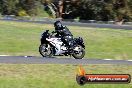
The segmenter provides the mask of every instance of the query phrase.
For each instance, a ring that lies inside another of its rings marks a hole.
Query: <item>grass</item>
[[[43,64],[37,65],[33,64],[35,65],[29,64],[31,65],[18,64],[20,65],[14,64],[0,64],[0,88],[132,88],[132,83],[128,84],[87,84],[83,86],[81,86],[77,84],[75,79],[76,75],[76,71],[78,66],[74,65],[55,65],[47,64],[41,65]],[[126,74],[131,73],[132,76],[132,66],[122,65],[86,65],[84,66],[83,66],[87,73],[92,74],[113,74]]]
[[[120,30],[122,29],[116,30],[105,28],[94,28],[84,27],[72,26],[68,26],[68,27],[75,37],[79,36],[83,37],[86,47],[86,53],[85,58],[98,59],[110,58],[113,59],[132,59],[132,53],[131,55],[132,49],[132,30]],[[54,28],[53,25],[41,24],[16,22],[10,21],[11,22],[4,21],[0,21],[0,54],[15,55],[27,55],[40,56],[38,49],[40,42],[40,35],[44,30],[49,29],[51,32]]]

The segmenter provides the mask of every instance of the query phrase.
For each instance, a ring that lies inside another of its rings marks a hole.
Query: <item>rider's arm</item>
[[[57,30],[61,33],[67,32],[66,31],[66,26],[63,26],[63,28],[59,30]]]

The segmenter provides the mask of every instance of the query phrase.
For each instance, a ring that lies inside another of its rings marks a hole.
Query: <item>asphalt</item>
[[[46,58],[34,56],[0,56],[0,63],[3,64],[1,63],[8,64],[73,64],[77,65],[79,64],[83,65],[90,64],[106,64],[121,65],[132,65],[132,61],[122,60],[114,60],[108,59],[104,60],[98,59],[81,59],[65,58]]]
[[[63,24],[69,26],[74,26],[87,27],[101,28],[108,28],[115,29],[119,29],[132,30],[132,26],[130,25],[119,25],[111,24],[107,24],[93,23],[88,23],[76,22],[62,21]],[[36,21],[24,20],[10,19],[0,19],[0,20],[9,21],[22,22],[27,22],[34,23],[45,24],[43,25],[48,24],[54,24],[55,20],[47,20],[49,19],[41,21]]]

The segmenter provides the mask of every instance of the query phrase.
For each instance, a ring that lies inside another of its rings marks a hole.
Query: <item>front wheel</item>
[[[76,59],[82,59],[85,55],[85,51],[83,47],[79,45],[74,48],[72,56]]]
[[[52,55],[52,50],[49,44],[41,44],[39,47],[39,51],[42,56],[45,57],[51,57]]]

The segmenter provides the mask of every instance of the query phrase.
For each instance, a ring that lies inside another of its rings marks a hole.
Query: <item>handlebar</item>
[[[54,31],[52,31],[49,37],[49,38],[53,37],[56,32]]]
[[[51,33],[53,34],[57,32],[53,31]]]

